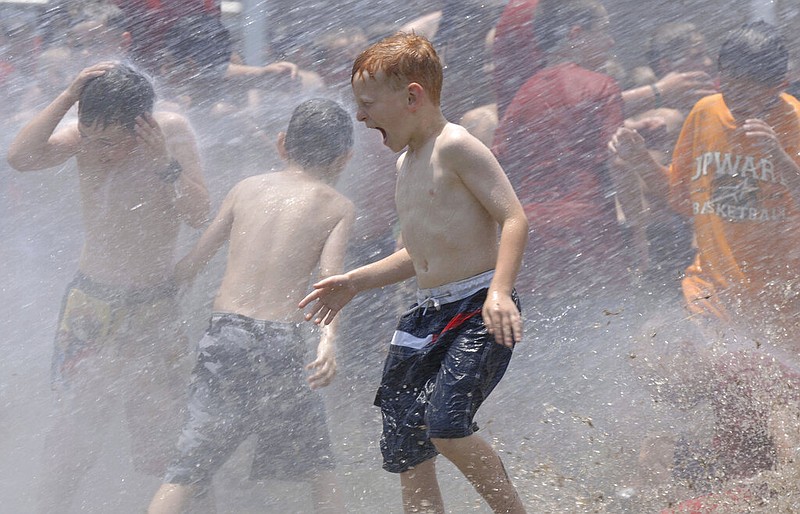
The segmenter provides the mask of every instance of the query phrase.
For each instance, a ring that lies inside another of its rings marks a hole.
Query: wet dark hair
[[[589,28],[600,19],[602,12],[602,4],[595,0],[540,0],[536,8],[534,22],[534,35],[538,47],[543,51],[551,50],[566,38],[571,27],[578,26]]]
[[[304,168],[324,167],[331,164],[339,157],[347,153],[353,147],[353,123],[351,117],[340,105],[333,101],[320,98],[304,101],[296,107],[291,117],[286,134],[284,145],[289,158]]]
[[[81,92],[78,105],[78,114],[79,122],[87,127],[98,123],[101,129],[111,125],[121,125],[133,131],[136,118],[145,113],[151,113],[154,105],[155,95],[153,85],[149,78],[129,65],[119,63],[103,74],[88,81]]]
[[[730,34],[722,44],[718,58],[719,71],[734,78],[746,78],[768,86],[775,86],[784,81],[788,70],[788,51],[784,39],[776,27],[764,21],[757,21],[744,24]]]
[[[166,51],[179,63],[192,59],[204,73],[223,74],[232,54],[232,43],[230,33],[217,16],[210,14],[198,14],[183,17],[171,26],[166,35],[165,42]]]

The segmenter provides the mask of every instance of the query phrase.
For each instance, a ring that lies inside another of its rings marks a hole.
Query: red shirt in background
[[[536,287],[560,288],[562,280],[584,280],[587,285],[601,282],[617,283],[627,276],[628,262],[624,259],[622,230],[617,221],[611,180],[607,164],[607,142],[623,121],[623,107],[620,90],[613,78],[568,63],[545,68],[529,79],[514,97],[496,131],[493,151],[509,177],[526,211],[532,229],[526,254],[526,266],[531,270]]]

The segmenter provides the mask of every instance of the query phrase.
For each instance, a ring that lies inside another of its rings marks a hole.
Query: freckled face
[[[114,124],[103,127],[96,123],[90,126],[79,123],[78,129],[81,135],[82,151],[104,164],[124,161],[129,157],[137,145],[136,133],[123,126]]]
[[[375,77],[371,78],[365,74],[356,76],[353,80],[352,85],[357,107],[356,119],[362,122],[369,128],[378,130],[382,135],[383,143],[394,152],[399,152],[407,146],[409,137],[403,127],[408,105],[408,96],[406,90],[393,88],[380,71]]]

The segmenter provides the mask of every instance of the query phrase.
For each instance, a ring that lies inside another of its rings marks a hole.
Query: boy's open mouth
[[[380,132],[382,136],[382,140],[385,142],[387,138],[387,135],[385,130],[379,127],[376,127],[374,128]]]

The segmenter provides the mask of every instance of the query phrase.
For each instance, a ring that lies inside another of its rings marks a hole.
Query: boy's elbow
[[[526,233],[527,233],[530,228],[530,224],[528,219],[523,210],[521,217],[520,215],[520,223],[524,229]]]
[[[6,156],[6,160],[10,167],[17,171],[29,171],[35,169],[32,165],[32,160],[28,157],[19,152],[10,149]]]
[[[530,224],[527,216],[521,206],[512,218],[514,225],[518,227],[520,231],[526,233],[526,238],[530,228]]]
[[[523,216],[520,222],[520,231],[522,234],[522,239],[526,245],[529,238],[530,228],[530,224],[526,216]]]

